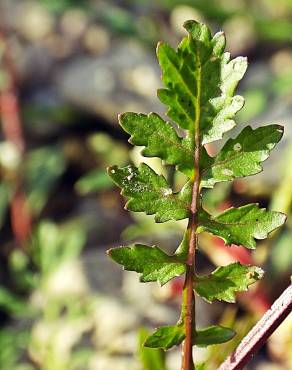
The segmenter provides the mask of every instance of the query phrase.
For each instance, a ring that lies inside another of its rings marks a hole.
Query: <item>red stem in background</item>
[[[237,348],[224,362],[219,368],[218,370],[239,370],[243,368],[263,345],[270,336],[284,320],[292,310],[292,283],[274,303],[271,307],[250,331],[241,342]]]
[[[1,62],[1,67],[8,78],[0,92],[0,111],[3,134],[6,141],[12,143],[18,152],[20,158],[23,158],[25,151],[25,142],[23,132],[18,98],[16,74],[13,61],[9,51],[9,47],[6,40],[5,32],[0,29],[0,42],[3,48],[3,53]],[[22,244],[29,237],[31,230],[31,224],[32,224],[30,211],[27,204],[25,191],[23,189],[23,182],[21,176],[18,174],[16,182],[16,190],[12,198],[10,205],[11,209],[10,213],[12,229],[16,241]]]

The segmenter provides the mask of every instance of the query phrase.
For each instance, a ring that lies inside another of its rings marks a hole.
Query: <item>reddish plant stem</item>
[[[25,143],[22,126],[17,89],[17,79],[13,61],[9,49],[4,31],[0,29],[0,42],[2,45],[3,51],[1,67],[2,67],[7,77],[7,81],[0,91],[0,113],[3,133],[5,140],[13,144],[20,157],[23,158],[25,151]],[[11,211],[10,215],[12,228],[15,239],[22,244],[28,237],[31,231],[31,216],[26,199],[26,195],[23,189],[23,182],[21,176],[18,174],[16,181],[16,190],[11,201]]]
[[[194,178],[192,190],[192,199],[190,209],[190,214],[188,228],[189,239],[186,272],[184,287],[185,297],[185,315],[184,319],[186,336],[183,344],[182,359],[182,370],[194,370],[194,365],[192,353],[193,341],[193,334],[195,331],[195,303],[194,286],[195,264],[195,254],[197,246],[197,234],[198,218],[197,216],[200,205],[200,171],[199,167],[200,157],[200,129],[199,125],[200,121],[200,103],[201,81],[198,77],[197,86],[197,91],[198,93],[196,101],[196,118],[194,126],[194,142],[195,146],[194,157]],[[197,62],[198,63],[197,67],[199,72],[198,75],[199,77],[201,68],[199,56]]]
[[[269,337],[285,319],[292,310],[292,283],[274,303],[272,306],[263,316],[245,337],[236,349],[225,361],[219,368],[218,370],[239,370],[243,368],[263,345]]]

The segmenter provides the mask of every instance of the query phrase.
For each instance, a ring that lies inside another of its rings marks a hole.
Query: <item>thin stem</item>
[[[182,359],[182,370],[194,370],[194,365],[192,353],[193,339],[193,334],[196,328],[195,319],[195,297],[193,287],[194,289],[195,261],[195,253],[197,246],[197,241],[198,237],[196,232],[198,224],[197,215],[200,205],[200,172],[199,168],[200,156],[200,105],[201,83],[200,75],[201,69],[199,55],[197,55],[197,67],[198,71],[197,80],[196,118],[194,128],[194,142],[195,146],[194,159],[194,179],[192,191],[192,199],[190,209],[190,214],[188,226],[188,232],[189,236],[187,262],[186,274],[184,286],[184,294],[185,316],[184,314],[185,332],[186,336],[183,344]]]
[[[266,341],[269,337],[285,319],[292,310],[292,283],[274,303],[272,306],[263,316],[244,338],[236,349],[225,361],[219,368],[218,370],[240,370],[246,365]]]
[[[3,51],[1,69],[2,67],[7,76],[7,81],[0,91],[0,114],[3,133],[4,138],[14,146],[15,150],[17,150],[19,157],[23,158],[25,151],[25,144],[18,98],[17,83],[17,78],[13,60],[11,56],[5,33],[3,29],[0,29],[0,41]],[[15,181],[16,189],[11,201],[10,208],[10,214],[13,233],[16,240],[22,245],[27,239],[31,231],[32,224],[31,215],[27,202],[25,191],[23,189],[23,180],[21,175],[18,175]]]

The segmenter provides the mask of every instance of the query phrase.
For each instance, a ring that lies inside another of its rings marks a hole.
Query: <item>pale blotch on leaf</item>
[[[172,194],[172,189],[168,188],[170,189],[163,189],[162,192],[164,196],[167,196]]]
[[[232,176],[233,175],[233,171],[229,169],[225,168],[227,169],[223,169],[222,172],[222,174],[228,176]]]
[[[233,148],[234,150],[238,152],[241,151],[242,147],[240,143],[236,143]]]

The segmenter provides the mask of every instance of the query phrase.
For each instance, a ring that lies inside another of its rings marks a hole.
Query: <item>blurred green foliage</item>
[[[138,354],[140,358],[143,370],[167,370],[165,362],[166,357],[165,352],[160,349],[153,349],[145,347],[144,346],[144,342],[149,335],[149,331],[142,327],[139,331],[139,341]]]

